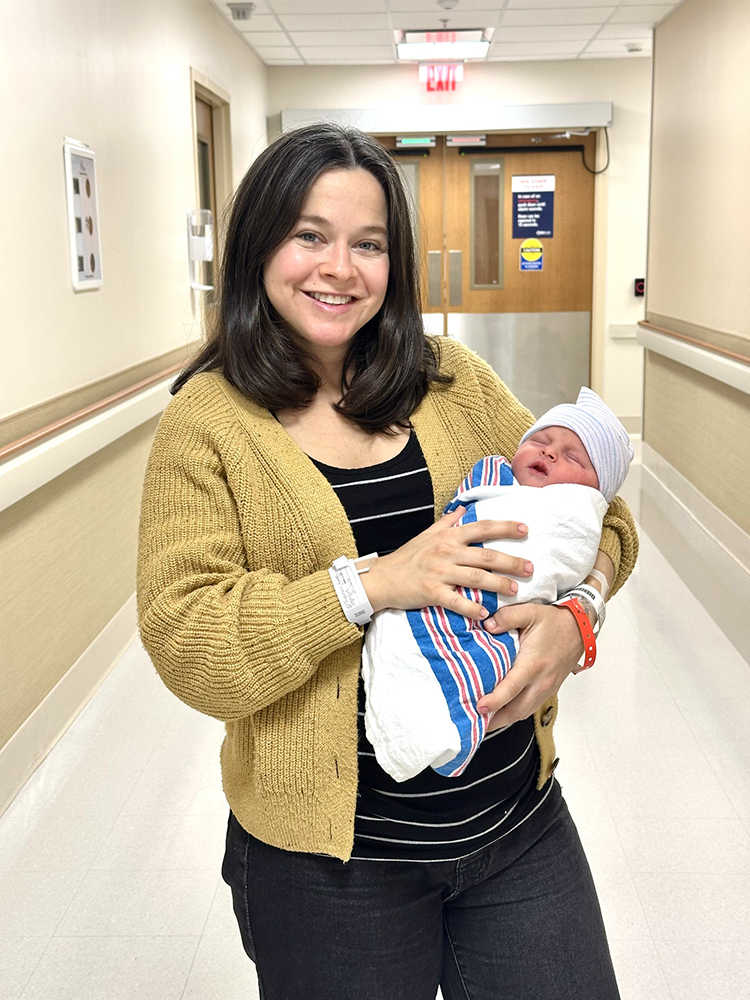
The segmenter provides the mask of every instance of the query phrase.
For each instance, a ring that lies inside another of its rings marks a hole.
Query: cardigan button
[[[554,712],[553,706],[548,706],[541,716],[541,725],[546,728],[552,721],[553,716]]]

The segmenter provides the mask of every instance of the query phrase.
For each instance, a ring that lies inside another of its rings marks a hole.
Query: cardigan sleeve
[[[439,345],[441,353],[445,351],[446,367],[450,370],[455,366],[451,364],[450,353],[458,349],[469,362],[476,382],[475,394],[481,398],[483,410],[482,419],[491,422],[493,439],[497,442],[498,452],[510,458],[515,454],[522,436],[535,421],[535,417],[517,399],[489,365],[475,354],[447,339]],[[600,547],[612,560],[615,570],[615,576],[608,597],[613,596],[625,582],[634,568],[638,553],[638,535],[632,515],[626,502],[617,495],[610,504],[604,518]]]
[[[215,435],[206,422],[191,414],[189,408],[170,405],[159,425],[146,471],[140,524],[137,592],[140,630],[143,644],[166,685],[189,706],[226,722],[249,716],[304,684],[332,651],[361,640],[361,630],[344,617],[326,568],[294,581],[270,569],[248,570],[240,522]]]

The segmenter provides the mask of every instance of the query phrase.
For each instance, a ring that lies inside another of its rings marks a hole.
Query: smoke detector
[[[251,2],[243,3],[231,3],[230,1],[227,5],[231,13],[232,19],[236,21],[244,21],[249,20],[256,7],[256,4]]]
[[[444,10],[449,11],[454,9],[458,4],[459,0],[437,0],[438,6]]]

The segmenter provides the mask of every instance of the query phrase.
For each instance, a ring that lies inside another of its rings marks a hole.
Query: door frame
[[[231,126],[230,115],[230,95],[198,70],[190,67],[191,104],[191,130],[195,185],[195,205],[199,205],[199,172],[197,150],[197,126],[194,100],[198,98],[211,106],[212,110],[214,166],[214,181],[217,211],[217,217],[214,221],[214,230],[218,240],[221,235],[223,210],[234,190],[232,165]]]

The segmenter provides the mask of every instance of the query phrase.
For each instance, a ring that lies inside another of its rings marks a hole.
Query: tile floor
[[[628,587],[611,603],[597,668],[564,684],[558,736],[559,776],[591,859],[618,972],[623,1000],[750,1000],[750,729],[746,722],[750,693],[750,665],[739,656],[650,541],[643,536],[641,559]],[[259,997],[252,966],[243,955],[227,891],[219,876],[226,811],[220,787],[217,755],[223,727],[181,705],[159,682],[139,645],[133,643],[87,707],[0,820],[0,997],[7,1000],[248,1000]]]

